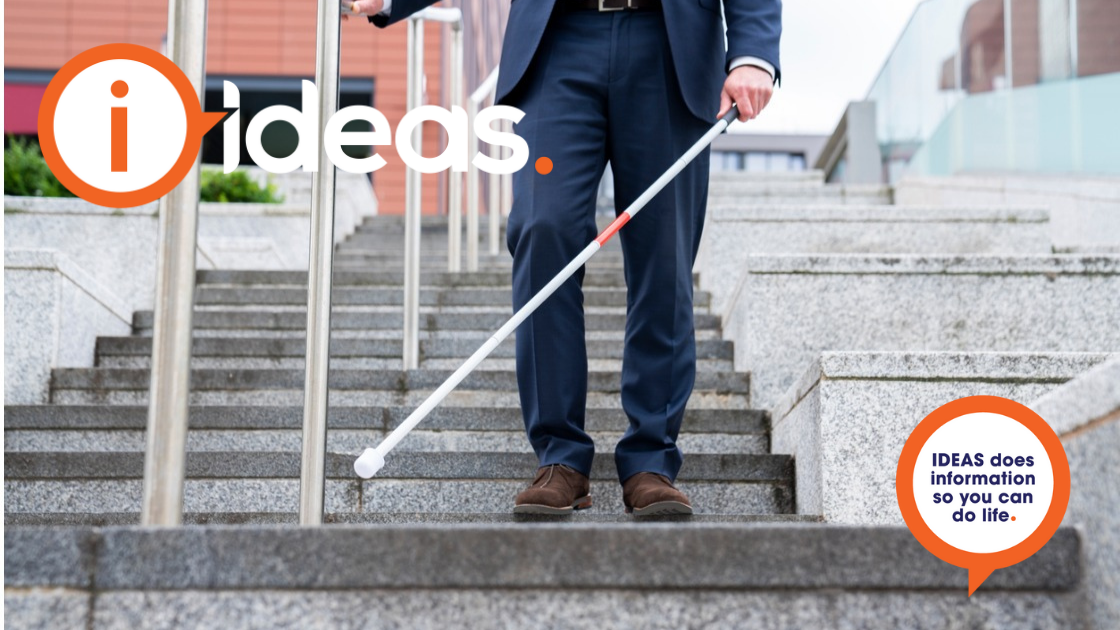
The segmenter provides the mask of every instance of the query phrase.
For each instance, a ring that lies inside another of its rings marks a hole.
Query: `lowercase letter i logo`
[[[128,170],[128,156],[127,149],[128,135],[127,128],[128,120],[126,107],[113,107],[111,111],[111,172],[124,172]],[[128,94],[128,85],[123,81],[119,80],[113,83],[111,90],[113,95],[120,99]]]
[[[39,112],[38,127],[42,151],[49,168],[71,192],[97,205],[119,208],[137,206],[159,199],[181,182],[196,162],[203,135],[226,116],[221,112],[202,112],[196,90],[175,64],[154,50],[132,44],[111,44],[88,49],[65,64],[47,86]]]

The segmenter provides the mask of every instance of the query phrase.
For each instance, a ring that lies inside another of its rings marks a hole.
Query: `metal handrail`
[[[149,399],[141,514],[141,525],[176,526],[181,524],[189,405],[191,354],[199,193],[199,155],[186,178],[159,202],[159,228],[160,232]],[[207,0],[169,0],[168,57],[185,73],[201,102],[204,75]]]
[[[479,170],[473,161],[473,156],[477,154],[479,147],[478,139],[474,131],[474,123],[482,103],[495,96],[499,70],[497,66],[471,95],[468,100],[469,152],[471,159],[468,169],[467,192],[468,203],[467,212],[467,261],[468,271],[478,271],[478,245],[479,227],[478,223],[479,203]],[[492,249],[496,247],[497,237],[493,232],[497,225],[495,221],[495,213],[491,211]],[[491,196],[490,208],[496,207]],[[495,190],[492,175],[491,190]]]
[[[448,271],[454,273],[461,272],[461,266],[463,173],[449,169],[448,174]],[[450,55],[450,79],[448,103],[454,107],[463,101],[464,50],[462,20],[460,15],[460,20],[450,23],[451,38]]]
[[[406,173],[403,326],[403,342],[402,361],[404,370],[419,369],[419,321],[421,214],[422,193],[420,172],[410,168]],[[407,22],[407,109],[410,111],[422,105],[423,98],[424,34],[424,21],[429,20],[450,24],[453,32],[453,48],[458,46],[458,58],[462,60],[462,11],[457,8],[430,7],[412,15]],[[449,214],[456,215],[454,222],[457,228],[461,207],[452,191],[459,191],[459,184],[454,184],[456,177],[453,171],[449,173]],[[410,140],[416,153],[420,154],[423,143],[423,125],[416,125]],[[452,68],[452,94],[462,83],[462,63]],[[449,258],[459,247],[454,237],[455,230],[449,225]],[[457,262],[449,260],[449,270],[456,271]]]
[[[305,373],[299,515],[301,525],[320,525],[323,519],[325,483],[331,302],[333,273],[335,194],[335,167],[325,152],[325,143],[318,148],[317,169],[313,175],[311,212]],[[318,129],[322,129],[337,109],[338,99],[340,59],[340,4],[334,0],[319,0],[317,22],[316,84],[318,95]]]

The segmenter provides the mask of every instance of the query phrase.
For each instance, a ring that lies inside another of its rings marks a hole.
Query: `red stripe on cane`
[[[624,225],[627,223],[631,215],[624,213],[616,218],[595,240],[602,246]]]

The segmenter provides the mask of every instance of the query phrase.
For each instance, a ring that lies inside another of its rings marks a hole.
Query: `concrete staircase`
[[[507,342],[408,440],[379,477],[363,482],[353,475],[352,457],[381,439],[505,320],[510,312],[509,256],[487,256],[485,272],[455,275],[437,271],[446,266],[446,226],[433,220],[424,227],[421,369],[401,371],[401,219],[396,217],[371,218],[338,248],[332,320],[331,406],[327,500],[331,520],[353,522],[399,518],[385,515],[508,513],[515,495],[535,470],[535,460],[524,437],[517,398],[512,339]],[[203,271],[198,279],[185,509],[198,522],[295,522],[298,490],[306,295],[306,277],[301,273]],[[98,339],[96,368],[54,370],[50,406],[7,408],[8,522],[138,523],[151,346],[152,313],[137,312],[132,337]],[[769,454],[768,415],[748,406],[749,375],[732,371],[732,343],[720,339],[719,320],[708,312],[708,294],[697,291],[698,380],[681,442],[689,457],[680,482],[702,513],[741,520],[780,516],[793,520],[792,458]],[[585,292],[590,359],[589,426],[601,451],[595,462],[594,515],[615,519],[624,511],[610,451],[627,424],[618,399],[626,295],[617,244],[592,263]]]
[[[592,477],[595,508],[567,519],[512,516],[512,501],[537,466],[522,431],[510,339],[398,448],[377,478],[362,482],[352,471],[353,456],[382,439],[510,314],[509,257],[483,255],[479,273],[446,273],[446,223],[424,220],[420,370],[401,371],[403,222],[395,216],[369,219],[337,249],[332,324],[326,528],[295,529],[302,406],[306,274],[293,272],[201,271],[198,278],[184,521],[205,526],[156,531],[138,528],[153,314],[136,312],[132,336],[99,338],[96,368],[54,370],[49,405],[5,408],[6,621],[21,627],[450,627],[938,627],[1065,627],[1080,613],[1080,537],[1065,529],[1035,558],[991,578],[977,598],[965,600],[966,573],[930,557],[903,527],[833,527],[796,514],[792,457],[770,453],[770,414],[750,405],[750,375],[733,371],[734,344],[724,339],[707,291],[695,292],[699,372],[679,443],[687,455],[678,484],[694,500],[697,516],[637,522],[625,515],[610,451],[627,424],[617,397],[626,306],[621,253],[615,242],[590,262],[585,284],[589,358],[588,428],[599,446]],[[889,191],[825,186],[813,173],[774,180],[713,175],[713,204],[759,195],[769,204],[889,204]],[[1033,615],[1040,607],[1049,611],[1041,624]]]

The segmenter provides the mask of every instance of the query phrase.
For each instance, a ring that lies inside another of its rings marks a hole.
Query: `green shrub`
[[[55,197],[74,197],[75,195],[65,188],[49,169],[36,142],[9,135],[8,144],[4,151],[4,195]],[[284,200],[277,194],[275,185],[270,182],[263,188],[244,171],[235,171],[227,175],[219,169],[203,168],[201,174],[201,201],[218,202],[280,203]]]
[[[283,200],[276,192],[276,186],[270,181],[263,188],[244,171],[237,171],[227,174],[218,169],[204,168],[201,172],[201,201],[209,202],[238,203],[279,203]]]
[[[55,197],[74,197],[75,195],[65,188],[50,170],[46,163],[36,142],[13,136],[8,136],[8,145],[4,151],[4,195]]]

